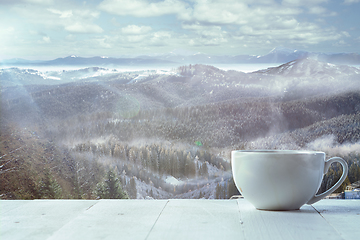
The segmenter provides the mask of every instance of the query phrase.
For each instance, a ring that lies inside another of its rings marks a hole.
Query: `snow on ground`
[[[179,185],[184,184],[184,182],[175,178],[176,177],[171,176],[167,176],[165,180],[166,183],[171,184],[176,186]]]

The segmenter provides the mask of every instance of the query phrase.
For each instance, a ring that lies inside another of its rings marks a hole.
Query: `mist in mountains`
[[[321,62],[312,58],[301,58],[270,68],[248,73],[232,70],[224,70],[208,65],[186,65],[168,70],[121,71],[104,67],[89,67],[77,70],[49,71],[45,72],[31,69],[9,68],[0,70],[1,87],[1,198],[43,198],[40,181],[51,173],[53,188],[62,190],[61,197],[72,198],[97,198],[96,190],[109,169],[115,172],[118,180],[131,198],[227,198],[236,193],[230,170],[230,151],[236,149],[308,149],[324,151],[330,156],[337,155],[343,157],[349,164],[350,169],[348,182],[360,181],[360,72],[358,68]],[[339,177],[339,166],[334,166],[324,179],[322,191]],[[21,172],[22,180],[15,183]],[[22,181],[32,184],[22,185]]]

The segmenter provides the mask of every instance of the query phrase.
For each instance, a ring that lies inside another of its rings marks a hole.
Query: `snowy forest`
[[[2,199],[25,199],[48,198],[84,199],[117,198],[144,199],[185,198],[226,199],[238,193],[231,176],[230,154],[231,150],[252,149],[300,149],[324,151],[328,158],[335,156],[343,157],[349,164],[349,176],[337,192],[343,191],[347,185],[360,180],[360,70],[354,67],[329,64],[310,59],[300,59],[276,67],[248,73],[231,70],[225,71],[208,65],[185,65],[169,71],[119,72],[114,70],[105,75],[96,73],[105,69],[89,68],[78,70],[42,73],[34,70],[13,68],[0,70],[1,90],[0,195]],[[334,163],[324,178],[320,192],[330,187],[341,175],[341,168]],[[68,80],[63,82],[50,79],[55,76]]]

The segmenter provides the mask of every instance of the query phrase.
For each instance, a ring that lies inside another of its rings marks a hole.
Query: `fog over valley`
[[[226,199],[238,193],[232,179],[230,160],[230,151],[237,149],[301,149],[325,151],[328,157],[335,156],[343,157],[349,163],[349,173],[346,185],[360,180],[360,69],[351,65],[357,64],[358,58],[354,55],[317,55],[294,51],[288,52],[278,48],[266,55],[245,60],[249,63],[244,71],[239,71],[241,60],[216,60],[195,64],[189,55],[186,61],[176,62],[180,58],[160,57],[141,57],[144,65],[138,64],[140,60],[120,65],[101,64],[102,59],[95,59],[96,65],[87,62],[90,58],[81,60],[85,65],[74,65],[70,68],[57,63],[61,60],[72,61],[76,59],[58,59],[56,64],[28,62],[23,64],[13,61],[0,69],[1,96],[0,197],[6,199],[62,198],[82,198],[87,199],[128,197],[133,199],[192,198],[219,198]],[[341,176],[341,168],[334,164],[324,178],[320,191],[325,190]],[[110,181],[121,186],[113,196],[108,191]],[[279,62],[266,60],[277,51]]]

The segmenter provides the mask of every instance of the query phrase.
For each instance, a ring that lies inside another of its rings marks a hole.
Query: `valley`
[[[350,169],[347,184],[360,180],[360,70],[354,67],[326,63],[310,58],[302,58],[270,68],[248,73],[232,70],[225,71],[210,65],[190,64],[167,70],[153,70],[121,71],[104,67],[87,67],[76,70],[52,71],[43,71],[19,68],[0,69],[1,89],[1,185],[0,194],[3,199],[74,198],[95,199],[101,197],[97,189],[105,182],[109,172],[114,173],[115,179],[127,193],[129,198],[145,199],[182,198],[229,198],[237,192],[231,177],[230,152],[236,149],[301,149],[325,151],[328,156],[341,156],[348,162]],[[339,167],[334,165],[326,176],[320,191],[325,189],[340,176]],[[44,181],[49,190],[44,192]]]

